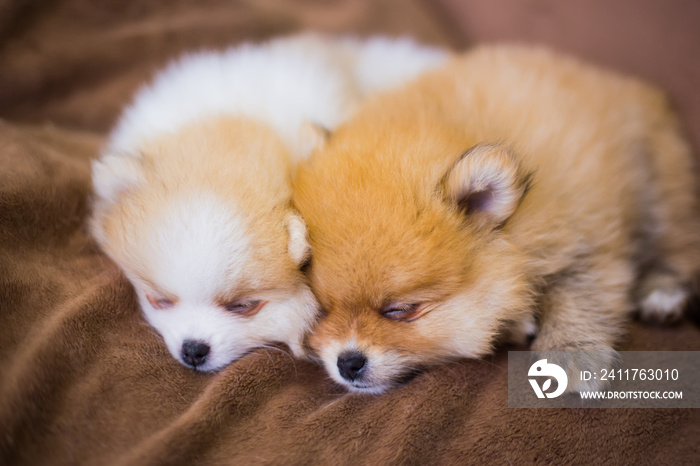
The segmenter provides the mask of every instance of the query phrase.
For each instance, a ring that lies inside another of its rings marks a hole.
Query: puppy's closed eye
[[[176,299],[160,297],[147,294],[147,298],[149,302],[155,309],[162,310],[171,308],[175,305],[177,301]]]
[[[386,306],[380,310],[380,314],[384,317],[391,320],[405,322],[410,322],[419,318],[424,314],[425,305],[420,303],[400,302],[396,302]]]
[[[268,301],[254,300],[237,300],[225,304],[223,307],[228,311],[244,317],[251,317],[258,313],[267,302]]]

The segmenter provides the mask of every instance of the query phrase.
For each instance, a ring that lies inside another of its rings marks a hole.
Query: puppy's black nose
[[[342,377],[350,381],[352,381],[358,378],[364,370],[367,360],[365,356],[361,353],[353,351],[344,353],[339,356],[337,362],[337,366]]]
[[[211,348],[206,344],[200,341],[190,340],[185,340],[182,346],[182,359],[189,365],[195,367],[203,364]]]

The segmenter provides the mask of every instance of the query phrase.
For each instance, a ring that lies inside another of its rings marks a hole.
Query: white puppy
[[[309,253],[305,223],[291,206],[291,174],[296,164],[306,156],[319,140],[307,123],[333,129],[348,117],[365,94],[392,87],[446,61],[445,51],[419,46],[408,40],[371,39],[366,41],[305,35],[255,45],[245,44],[221,53],[201,53],[188,56],[167,67],[152,83],[141,90],[121,118],[100,158],[93,163],[94,210],[89,227],[100,246],[123,270],[134,286],[147,321],[162,335],[172,355],[182,363],[199,371],[218,370],[252,349],[275,341],[287,344],[296,356],[304,355],[303,338],[316,319],[317,304],[300,270]]]

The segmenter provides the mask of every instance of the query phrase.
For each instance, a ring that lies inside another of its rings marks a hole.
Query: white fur
[[[212,348],[204,364],[197,366],[197,370],[204,371],[219,370],[254,348],[278,341],[281,335],[285,335],[286,342],[296,356],[304,355],[301,342],[310,322],[298,321],[302,316],[314,316],[316,311],[316,300],[308,289],[302,289],[297,294],[278,301],[272,301],[260,312],[250,319],[224,312],[217,306],[205,301],[183,299],[174,309],[160,310],[154,309],[147,300],[144,293],[138,290],[139,302],[149,323],[159,331],[173,357],[185,365],[181,354],[183,342],[188,340],[203,341]],[[249,331],[251,327],[255,328],[254,332]]]
[[[639,304],[639,315],[643,320],[654,323],[663,323],[674,322],[681,319],[690,296],[690,292],[679,276],[667,271],[657,270],[647,274],[641,281],[638,300]]]
[[[681,287],[668,289],[660,288],[652,291],[640,302],[640,312],[642,319],[653,322],[672,322],[680,319],[689,296],[689,292]]]
[[[173,63],[157,76],[152,85],[143,88],[123,115],[110,140],[107,153],[133,153],[146,139],[176,131],[189,123],[208,117],[222,115],[245,116],[270,124],[282,137],[297,158],[309,155],[299,135],[301,125],[307,120],[332,129],[348,118],[361,98],[373,92],[399,85],[426,70],[444,63],[448,56],[444,50],[420,46],[408,39],[375,38],[368,40],[322,38],[315,35],[303,35],[258,45],[247,44],[232,48],[222,53],[208,52],[189,55]]]
[[[345,39],[345,46],[354,52],[354,78],[362,96],[370,95],[375,92],[387,90],[401,85],[411,78],[419,75],[426,70],[437,67],[445,63],[448,55],[443,49],[418,45],[415,41],[407,38],[397,39],[391,39],[383,37],[374,37],[363,42],[356,39]]]
[[[234,214],[235,206],[228,206],[212,195],[198,194],[173,200],[164,204],[161,216],[149,219],[152,224],[147,236],[139,238],[142,245],[134,245],[134,250],[141,252],[147,261],[151,279],[165,290],[179,297],[181,301],[204,302],[216,295],[217,291],[226,289],[227,285],[238,280],[251,258],[250,247],[250,230],[241,216]]]

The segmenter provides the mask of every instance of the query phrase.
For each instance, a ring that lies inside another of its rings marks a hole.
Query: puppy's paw
[[[512,322],[504,329],[501,340],[504,344],[525,345],[532,341],[536,337],[538,329],[536,320],[534,315],[530,315],[520,321]]]
[[[567,389],[567,393],[578,393],[588,391],[596,391],[603,390],[609,387],[610,382],[601,379],[597,377],[586,380],[581,376],[582,371],[594,372],[600,374],[603,369],[611,371],[615,366],[619,359],[618,353],[611,348],[596,348],[595,350],[580,352],[573,358],[569,362],[569,366],[566,371],[570,376],[570,383]]]
[[[656,275],[647,279],[642,283],[639,304],[639,317],[646,322],[666,324],[676,322],[681,319],[690,296],[689,290],[674,277],[669,275]]]
[[[609,386],[609,382],[591,377],[587,380],[582,375],[583,371],[600,374],[602,369],[609,371],[613,369],[619,359],[618,353],[610,347],[598,345],[573,344],[559,347],[555,347],[545,350],[537,350],[534,357],[539,359],[546,358],[549,364],[555,364],[563,369],[567,376],[567,386],[564,393],[575,393],[604,390]]]

